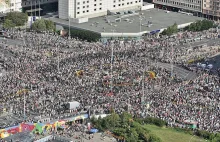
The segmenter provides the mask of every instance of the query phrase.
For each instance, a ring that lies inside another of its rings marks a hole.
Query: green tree
[[[15,24],[11,21],[13,20],[6,19],[3,24],[3,27],[7,29],[14,28],[15,26]]]
[[[126,138],[126,141],[129,142],[137,142],[138,140],[139,135],[138,134],[135,128],[133,128],[129,130],[127,134],[128,134]]]
[[[149,141],[150,142],[161,142],[161,139],[155,135],[154,134],[150,134]]]
[[[31,28],[33,28],[31,29],[39,32],[46,31],[46,25],[44,19],[39,19],[37,20],[33,23]]]
[[[54,30],[55,32],[55,26],[54,22],[53,22],[50,20],[44,20],[44,23],[45,21],[47,31],[53,32]]]
[[[14,25],[17,26],[24,26],[28,19],[28,15],[26,13],[18,12],[9,12],[8,14],[7,12],[6,19],[11,20]]]
[[[204,19],[206,20],[199,20],[193,23],[192,23],[188,26],[184,28],[184,30],[196,32],[196,31],[200,31],[207,30],[211,28],[214,28],[216,26],[213,21],[208,20]]]
[[[175,22],[172,26],[170,26],[161,33],[162,35],[166,35],[171,36],[173,34],[178,32],[178,26]]]

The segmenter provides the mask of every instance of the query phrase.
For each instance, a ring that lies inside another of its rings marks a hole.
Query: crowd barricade
[[[0,138],[5,138],[11,135],[21,132],[27,131],[35,133],[37,133],[41,134],[45,132],[49,132],[50,130],[54,130],[58,128],[65,128],[66,126],[66,122],[72,122],[78,120],[83,120],[88,118],[88,114],[84,114],[73,117],[64,119],[55,121],[54,122],[42,123],[21,123],[18,125],[11,127],[6,128],[4,129],[0,129]]]

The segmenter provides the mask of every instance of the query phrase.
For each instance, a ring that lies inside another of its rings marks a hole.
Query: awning
[[[38,8],[30,10],[26,10],[26,12],[30,13],[31,12],[40,11],[44,9]]]

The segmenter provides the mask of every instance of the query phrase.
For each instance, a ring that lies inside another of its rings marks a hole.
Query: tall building
[[[108,12],[113,12],[126,10],[130,9],[134,9],[141,8],[143,3],[143,0],[59,0],[58,3],[58,8],[59,18],[63,19],[74,18],[89,18],[102,16],[107,15]]]
[[[5,13],[13,11],[22,11],[21,3],[23,3],[21,1],[23,0],[0,0],[0,13]]]
[[[32,10],[34,12],[33,16],[35,13],[35,9],[37,9],[37,10],[36,14],[38,15],[39,13],[38,12],[39,8],[38,10],[39,7],[41,9],[41,13],[40,13],[41,15],[45,15],[47,13],[53,12],[57,12],[58,10],[58,0],[22,0],[22,6],[23,12],[30,11]],[[30,12],[29,13],[30,15]]]
[[[153,3],[157,6],[155,7],[162,8],[164,6],[166,8],[168,7],[170,9],[176,8],[178,10],[194,13],[202,13],[202,4],[203,0],[153,0]]]
[[[39,3],[43,5],[43,4],[56,3],[59,1],[57,0],[22,0],[22,7],[31,7],[29,6],[36,4],[34,3],[38,4]]]
[[[210,20],[210,18],[215,20],[219,20],[220,14],[220,0],[203,0],[203,11],[202,11],[205,17],[209,18]]]

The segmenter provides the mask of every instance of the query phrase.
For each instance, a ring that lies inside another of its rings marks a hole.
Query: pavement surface
[[[173,65],[173,73],[176,74],[176,75],[184,80],[192,80],[196,79],[197,75],[195,72],[189,71],[180,67],[179,67],[175,65]],[[160,66],[170,71],[171,71],[171,64],[167,63],[162,63],[158,62],[157,64],[156,62],[157,66]]]
[[[83,29],[99,33],[112,33],[112,30],[115,30],[116,33],[138,33],[140,32],[140,28],[136,27],[140,25],[140,22],[141,24],[141,30],[143,32],[149,32],[160,29],[166,28],[176,23],[179,25],[194,22],[197,20],[202,20],[203,18],[192,16],[187,15],[176,12],[171,12],[171,10],[168,14],[167,12],[168,11],[154,8],[147,10],[141,11],[141,15],[140,16],[140,11],[135,12],[138,14],[132,16],[127,14],[125,15],[115,15],[103,16],[94,18],[90,18],[87,23],[79,23],[81,24],[70,22],[70,26],[79,29]],[[69,23],[67,20],[63,20],[58,18],[50,17],[49,19],[59,25],[63,26],[68,27]],[[121,22],[115,22],[116,19],[120,19],[121,17]],[[143,17],[141,18],[141,22],[140,21],[140,20],[139,16]]]

